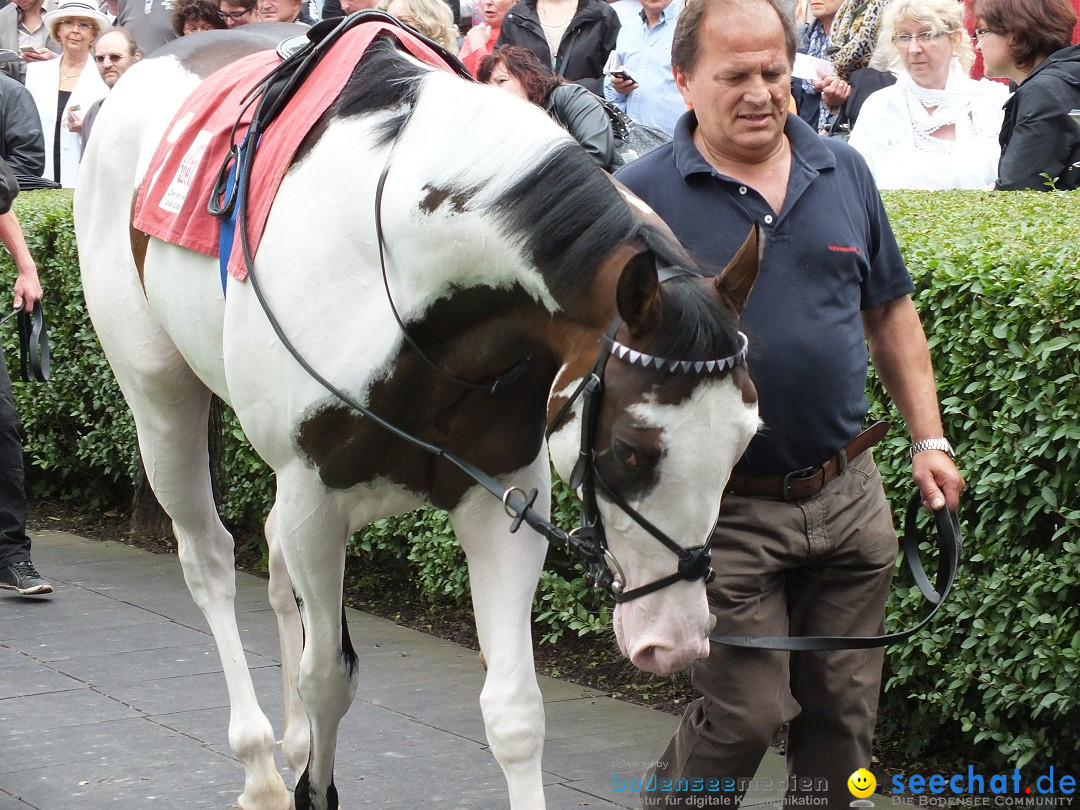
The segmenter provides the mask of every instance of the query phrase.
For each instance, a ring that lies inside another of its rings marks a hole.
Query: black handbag
[[[613,168],[625,165],[671,140],[671,136],[659,128],[639,123],[635,121],[616,105],[604,98],[599,98],[611,121],[613,134],[615,141],[615,154],[612,164]]]

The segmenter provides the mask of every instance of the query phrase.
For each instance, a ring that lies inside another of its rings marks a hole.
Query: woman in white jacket
[[[993,187],[1000,150],[998,139],[1008,88],[998,82],[970,80],[968,72],[974,59],[973,46],[963,24],[963,5],[955,0],[894,0],[884,16],[882,34],[895,46],[903,66],[895,84],[871,94],[864,103],[849,141],[866,159],[880,189],[987,189]]]
[[[42,124],[46,155],[44,178],[58,182],[64,187],[74,187],[82,145],[80,133],[71,131],[72,113],[87,109],[96,101],[104,97],[108,89],[99,74],[89,53],[91,43],[104,30],[109,29],[108,18],[98,10],[97,5],[81,0],[62,0],[56,9],[43,15],[51,38],[61,45],[61,58],[28,64],[25,84],[34,98]]]

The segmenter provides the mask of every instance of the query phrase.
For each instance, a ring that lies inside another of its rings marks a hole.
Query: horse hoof
[[[237,799],[236,806],[237,810],[293,810],[294,806],[291,797],[286,797],[284,803],[276,802],[269,804],[249,804],[242,795]]]

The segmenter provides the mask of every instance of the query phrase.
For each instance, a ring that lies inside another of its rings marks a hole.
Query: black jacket
[[[554,89],[548,98],[545,107],[552,118],[566,129],[602,168],[611,171],[615,151],[615,146],[611,120],[600,99],[578,84],[562,84]]]
[[[40,178],[45,169],[45,150],[42,126],[35,102],[29,91],[20,83],[4,74],[0,74],[0,157],[6,162],[12,173],[21,179]]]
[[[1073,45],[1055,52],[1037,67],[1017,89],[1004,106],[1004,119],[999,139],[1002,149],[998,170],[997,188],[1004,190],[1028,189],[1049,190],[1044,173],[1055,179],[1054,187],[1060,190],[1080,188],[1080,168],[1070,168],[1080,160],[1080,127],[1068,117],[1071,110],[1080,109],[1080,45]]]
[[[615,46],[620,24],[617,14],[605,0],[578,0],[578,9],[567,28],[554,63],[536,11],[536,0],[524,0],[512,7],[505,17],[495,47],[508,46],[524,47],[531,51],[546,65],[552,66],[557,75],[580,84],[599,95],[603,94],[603,69],[609,55]]]

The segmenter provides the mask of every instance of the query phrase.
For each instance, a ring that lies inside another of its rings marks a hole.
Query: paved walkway
[[[97,810],[101,808],[232,808],[242,787],[242,770],[227,748],[227,696],[213,640],[184,585],[178,560],[112,542],[96,542],[57,531],[34,535],[34,564],[57,588],[51,599],[0,594],[0,810]],[[475,651],[349,609],[350,634],[360,659],[361,679],[355,702],[342,724],[336,778],[344,807],[428,808],[482,810],[507,808],[504,777],[486,747],[478,702],[483,673]],[[637,793],[615,790],[616,778],[636,778],[664,747],[678,721],[674,716],[615,700],[586,687],[544,677],[540,679],[548,716],[544,768],[548,806],[551,810],[637,808]],[[262,579],[238,573],[237,602],[241,632],[263,708],[280,732],[281,680],[275,625]],[[771,751],[758,774],[760,782],[783,783],[783,759]],[[779,796],[760,792],[749,795],[747,805],[775,804]]]

